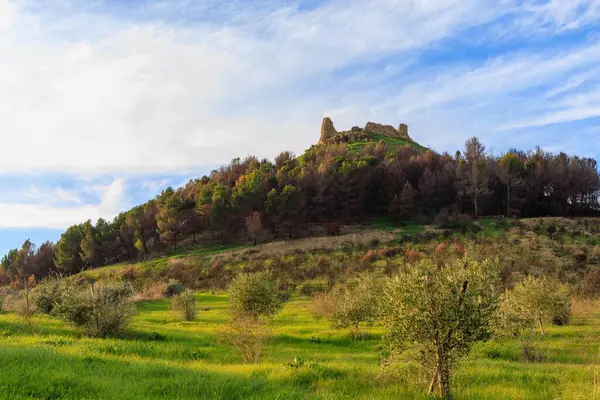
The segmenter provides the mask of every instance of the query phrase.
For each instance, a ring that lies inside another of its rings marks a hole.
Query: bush
[[[252,274],[241,274],[236,277],[231,284],[229,290],[229,295],[230,311],[233,316],[248,316],[256,319],[261,316],[270,317],[275,315],[281,309],[282,305],[277,284],[270,271],[265,271]]]
[[[305,283],[300,287],[299,294],[303,296],[311,296],[316,293],[322,292],[326,292],[327,290],[328,285],[323,283]]]
[[[598,298],[600,295],[600,269],[596,269],[587,273],[582,281],[579,285],[578,291],[583,297],[590,298]]]
[[[496,337],[500,339],[518,339],[522,355],[524,360],[530,362],[536,362],[541,360],[541,351],[534,331],[536,321],[532,315],[522,310],[518,300],[514,295],[514,291],[507,291],[502,296],[497,313],[493,320],[493,330]]]
[[[166,285],[164,290],[165,290],[164,294],[168,297],[173,297],[182,293],[185,291],[185,287],[183,284],[176,280],[171,279]]]
[[[313,314],[317,319],[322,318],[331,319],[335,311],[336,305],[340,300],[340,293],[339,289],[335,289],[328,293],[318,293],[313,296],[311,310]]]
[[[263,352],[263,349],[270,335],[269,327],[264,320],[250,316],[236,315],[228,322],[220,333],[220,341],[227,344],[232,345],[241,356],[246,363],[255,363],[259,362]]]
[[[16,294],[17,296],[17,291],[16,291],[10,287],[6,286],[2,286],[1,288],[0,286],[0,310],[5,310],[5,304],[7,307],[10,302],[11,298],[13,298]]]
[[[186,290],[181,293],[173,297],[171,305],[172,309],[180,313],[183,319],[187,321],[194,321],[196,317],[197,312],[196,307],[195,297],[193,292],[189,290]]]
[[[377,281],[369,274],[357,277],[356,287],[343,292],[335,304],[333,313],[331,317],[332,325],[335,329],[351,328],[353,338],[359,337],[359,325],[362,323],[372,326],[378,314],[378,304],[377,297],[381,292],[381,287]]]
[[[544,277],[537,278],[529,276],[512,289],[513,303],[513,307],[516,308],[521,315],[531,318],[539,325],[542,335],[545,333],[543,324],[545,320],[557,316],[557,321],[568,322],[571,311],[570,297],[568,287],[555,280]]]
[[[94,337],[102,337],[117,334],[127,327],[135,313],[135,306],[129,301],[133,293],[129,286],[119,286],[115,287],[107,286],[95,288],[91,285],[89,290],[62,290],[61,301],[55,305],[54,314],[61,319],[83,330],[85,334]]]
[[[62,291],[65,290],[64,284],[58,280],[50,280],[38,286],[32,290],[32,297],[38,311],[44,314],[51,315],[56,306],[61,300]]]
[[[17,315],[27,320],[33,316],[37,310],[35,304],[31,298],[30,293],[24,291],[16,294],[12,296],[7,300],[8,308],[12,311]]]

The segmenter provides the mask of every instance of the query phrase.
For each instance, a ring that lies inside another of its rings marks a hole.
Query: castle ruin
[[[390,125],[385,125],[373,122],[368,122],[363,129],[355,127],[350,131],[340,132],[336,131],[332,120],[328,117],[324,117],[322,123],[319,143],[323,143],[340,133],[344,133],[360,131],[373,133],[393,137],[398,137],[411,140],[411,139],[408,133],[408,126],[402,122],[397,129]]]

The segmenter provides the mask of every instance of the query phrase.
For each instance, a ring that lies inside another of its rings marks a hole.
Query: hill
[[[168,188],[155,198],[119,214],[112,220],[87,221],[67,228],[56,245],[47,242],[38,247],[26,240],[20,249],[13,249],[1,260],[0,283],[22,282],[23,274],[32,275],[39,280],[52,273],[68,274],[112,264],[152,258],[170,249],[176,250],[182,241],[189,240],[210,246],[248,240],[274,240],[285,238],[309,237],[320,232],[336,233],[342,224],[369,225],[374,219],[383,218],[398,224],[417,222],[421,224],[457,224],[466,219],[501,215],[515,217],[593,216],[599,213],[600,177],[593,159],[550,153],[538,149],[529,152],[514,150],[500,156],[487,155],[484,145],[476,138],[466,140],[464,151],[452,156],[429,151],[411,138],[406,125],[392,126],[369,122],[362,128],[355,127],[347,131],[337,133],[330,118],[324,118],[319,142],[299,157],[289,152],[282,152],[271,161],[250,156],[242,160],[238,158],[207,175],[191,181],[181,188]]]
[[[358,152],[369,144],[375,145],[381,142],[385,145],[388,151],[394,151],[401,147],[408,146],[420,152],[425,152],[427,148],[414,141],[408,134],[408,126],[401,123],[397,129],[390,125],[384,125],[372,122],[368,122],[364,128],[354,127],[348,131],[337,132],[330,118],[324,117],[322,124],[321,133],[319,145],[338,144],[347,144],[349,149],[354,152]]]
[[[574,219],[541,218],[521,220],[489,219],[444,228],[414,224],[399,227],[387,220],[377,221],[372,227],[344,226],[341,236],[286,240],[261,244],[198,245],[190,239],[170,254],[145,262],[106,266],[68,277],[70,291],[93,283],[96,288],[125,282],[135,290],[137,313],[127,331],[105,338],[84,338],[76,328],[61,323],[55,316],[37,314],[25,320],[10,306],[0,313],[0,363],[2,367],[0,398],[36,397],[120,399],[159,398],[266,399],[284,397],[299,399],[369,398],[374,399],[404,398],[425,399],[423,373],[414,361],[401,359],[390,365],[380,356],[383,327],[363,325],[361,340],[353,340],[347,330],[333,328],[329,320],[319,314],[316,299],[332,286],[350,288],[362,273],[384,279],[408,267],[415,267],[420,259],[444,260],[467,252],[471,258],[497,256],[503,268],[502,283],[510,288],[526,274],[557,276],[572,284],[574,296],[588,289],[586,277],[600,267],[600,219]],[[548,325],[545,336],[538,338],[543,357],[532,363],[522,358],[518,338],[478,343],[453,377],[454,395],[456,399],[547,398],[580,399],[597,390],[594,378],[598,372],[597,364],[600,306],[579,296],[573,303],[573,315],[568,326]],[[256,272],[267,269],[272,270],[287,301],[279,314],[272,321],[260,364],[246,364],[237,352],[220,339],[229,316],[229,294],[223,291],[233,277],[242,272]],[[172,300],[165,297],[164,290],[175,279],[194,291],[198,316],[195,321],[184,321],[171,310]]]

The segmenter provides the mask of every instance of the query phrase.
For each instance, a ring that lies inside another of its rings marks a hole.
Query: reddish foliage
[[[341,224],[335,222],[331,222],[324,225],[325,231],[327,235],[331,236],[340,235],[341,233]]]

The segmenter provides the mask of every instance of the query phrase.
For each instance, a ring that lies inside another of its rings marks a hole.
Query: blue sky
[[[285,149],[300,153],[318,139],[321,117],[330,116],[339,130],[373,121],[391,124],[407,123],[414,139],[439,151],[456,151],[470,136],[478,136],[497,155],[512,147],[530,149],[539,144],[545,149],[598,157],[600,149],[600,0],[321,0],[293,1],[147,0],[0,0],[0,255],[29,237],[38,242],[57,239],[61,230],[71,224],[101,217],[110,218],[120,211],[151,198],[168,185],[177,186],[235,158],[250,154],[270,158]]]

